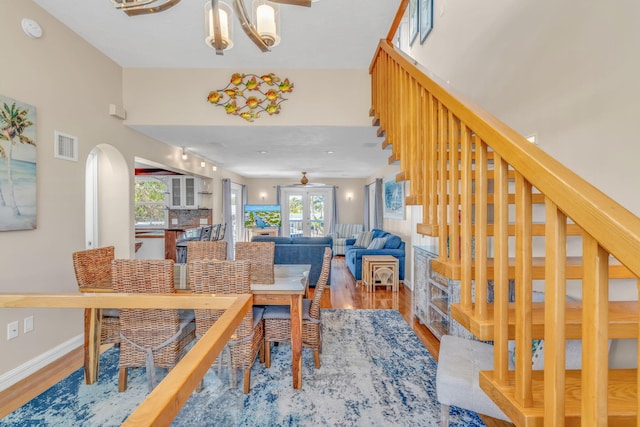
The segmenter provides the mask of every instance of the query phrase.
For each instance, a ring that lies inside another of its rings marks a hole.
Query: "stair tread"
[[[493,371],[481,371],[480,376],[480,386],[517,425],[527,427],[533,427],[544,426],[544,371],[532,371],[532,383],[533,403],[532,407],[525,408],[515,400],[515,371],[508,371],[508,387],[500,386],[493,378]],[[608,393],[608,402],[609,424],[618,426],[635,425],[637,410],[637,369],[616,369],[609,370]],[[576,370],[566,371],[565,382],[565,402],[566,426],[579,425],[582,411],[581,406],[581,370]]]
[[[460,260],[438,259],[432,260],[432,268],[436,272],[454,280],[460,280],[461,274],[461,269]],[[566,257],[566,279],[581,279],[583,275],[583,270],[582,257],[576,256]],[[611,258],[609,262],[608,274],[610,279],[620,279],[631,278],[635,280],[636,276],[616,259]],[[545,257],[532,257],[532,279],[537,280],[543,280],[546,274],[545,269]],[[508,258],[508,279],[515,279],[515,270],[516,258]],[[494,258],[487,258],[487,277],[490,281],[494,276]],[[475,261],[472,266],[472,274],[475,274]]]
[[[609,325],[608,332],[610,339],[633,338],[638,338],[638,301],[609,301],[608,310]],[[487,303],[487,315],[486,319],[477,318],[474,311],[475,303],[470,310],[463,310],[459,303],[451,303],[450,308],[451,316],[458,322],[481,340],[493,340],[494,308],[492,303]],[[566,302],[566,339],[580,339],[582,334],[582,302]],[[544,339],[544,302],[532,303],[532,339]],[[509,303],[509,337],[515,340],[515,303]]]

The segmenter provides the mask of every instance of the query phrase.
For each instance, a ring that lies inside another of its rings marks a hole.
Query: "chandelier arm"
[[[311,7],[312,0],[269,0],[275,3],[292,5],[301,6]]]
[[[247,35],[262,52],[266,52],[271,51],[269,47],[263,40],[260,36],[256,29],[250,21],[247,14],[244,4],[243,0],[235,0],[234,3],[235,9],[238,15],[239,20],[244,31]]]
[[[134,1],[116,0],[112,0],[113,5],[118,9],[123,9],[134,8],[144,6],[151,3],[154,3],[158,0],[138,0]]]
[[[129,16],[133,16],[145,14],[149,14],[163,11],[168,9],[181,1],[179,0],[167,0],[163,3],[157,6],[152,7],[144,6],[146,4],[150,3],[154,3],[159,0],[141,1],[143,0],[135,2],[135,5],[123,6],[117,6],[125,12]]]

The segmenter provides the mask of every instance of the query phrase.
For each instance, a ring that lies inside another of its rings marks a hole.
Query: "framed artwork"
[[[0,95],[0,231],[36,229],[36,108],[32,106],[10,98]]]
[[[419,13],[420,43],[423,43],[430,32],[433,26],[433,0],[419,0]]]
[[[418,17],[418,0],[410,0],[409,7],[409,45],[412,45],[416,38],[418,34],[418,26],[419,22]]]
[[[384,178],[383,183],[383,197],[384,201],[383,212],[383,218],[396,219],[405,220],[405,207],[404,186],[404,182],[397,183],[395,180],[395,176]]]

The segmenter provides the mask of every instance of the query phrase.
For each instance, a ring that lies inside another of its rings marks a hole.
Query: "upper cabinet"
[[[176,176],[174,177],[170,177],[168,182],[170,191],[169,196],[169,209],[194,209],[198,208],[199,179],[187,176]]]

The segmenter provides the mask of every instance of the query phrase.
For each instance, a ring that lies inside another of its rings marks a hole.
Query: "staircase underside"
[[[611,301],[608,305],[609,310],[608,314],[609,322],[608,339],[636,339],[638,335],[638,301]],[[479,318],[475,316],[475,303],[469,310],[465,310],[458,304],[450,304],[450,310],[451,316],[480,340],[487,341],[493,340],[494,316],[494,304],[487,304],[487,314],[485,318]],[[566,339],[581,339],[582,333],[582,302],[567,302],[566,307]],[[532,339],[544,339],[544,302],[532,303]],[[515,303],[509,303],[509,339],[515,339]]]
[[[515,371],[509,371],[508,386],[501,386],[494,380],[493,371],[481,371],[480,376],[480,386],[514,423],[520,427],[544,427],[544,371],[534,371],[532,377],[533,407],[525,408],[516,401],[514,392],[515,378]],[[636,426],[637,396],[637,370],[633,369],[609,370],[608,403],[608,425],[619,427]],[[566,415],[565,426],[580,426],[581,420],[581,371],[566,371],[565,402]]]
[[[453,280],[461,280],[461,265],[459,260],[441,260],[439,259],[432,262],[432,267],[434,271]],[[582,279],[584,276],[583,262],[582,257],[566,257],[566,279]],[[611,263],[608,267],[608,277],[611,279],[637,278],[627,268],[616,261]],[[545,257],[533,257],[531,267],[532,280],[544,280],[546,276],[545,267]],[[509,258],[508,279],[516,279],[515,258]],[[494,276],[494,259],[491,258],[487,260],[487,280],[493,280]],[[471,271],[472,275],[476,276],[476,267],[474,261]]]

